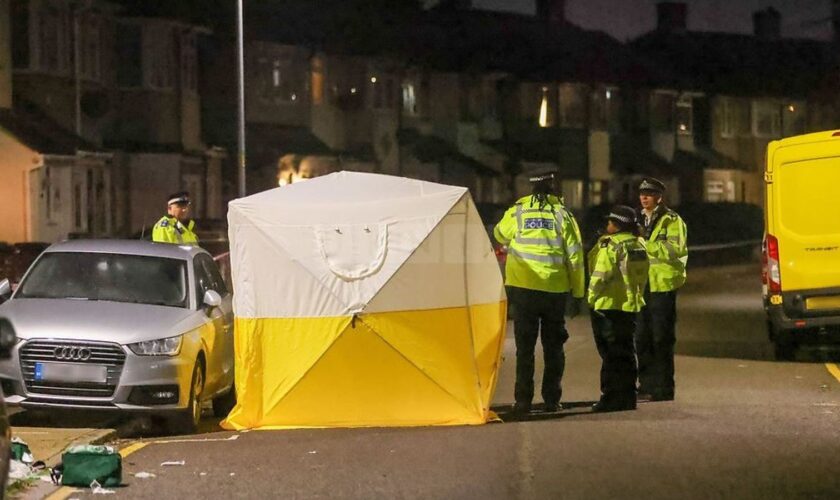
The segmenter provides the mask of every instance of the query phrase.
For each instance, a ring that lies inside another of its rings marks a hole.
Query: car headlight
[[[172,337],[129,344],[128,346],[135,354],[143,356],[176,356],[180,351],[183,335]]]

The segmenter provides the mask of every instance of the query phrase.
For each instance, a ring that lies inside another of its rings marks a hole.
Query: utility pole
[[[81,137],[82,133],[81,100],[81,63],[80,59],[81,55],[81,49],[80,36],[81,32],[80,25],[80,18],[83,8],[76,7],[73,11],[73,45],[74,55],[73,59],[74,65],[75,101],[75,132],[78,137]]]
[[[244,75],[244,46],[243,23],[243,0],[237,0],[237,67],[238,107],[237,111],[238,145],[238,153],[237,157],[238,165],[238,196],[242,197],[246,196],[246,155],[245,132],[245,98]]]

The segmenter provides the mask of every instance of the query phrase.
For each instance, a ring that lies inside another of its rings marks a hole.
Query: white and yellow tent
[[[232,201],[228,215],[234,290],[237,405],[222,425],[230,429],[261,428],[397,426],[481,424],[493,417],[490,408],[505,332],[507,304],[501,275],[491,244],[467,189],[384,175],[341,172]]]

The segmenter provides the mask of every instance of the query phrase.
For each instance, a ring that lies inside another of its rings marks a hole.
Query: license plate
[[[35,364],[35,381],[72,382],[105,383],[107,380],[107,367],[100,365],[89,365],[65,363],[43,363],[39,362]]]
[[[806,308],[809,310],[832,309],[840,309],[840,295],[836,295],[834,296],[823,296],[807,298],[806,301]]]

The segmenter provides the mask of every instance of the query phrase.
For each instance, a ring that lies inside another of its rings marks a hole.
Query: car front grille
[[[51,340],[34,340],[26,343],[20,350],[20,361],[24,382],[27,392],[35,394],[77,397],[108,397],[112,396],[117,386],[125,360],[125,354],[121,347],[115,344],[83,341]],[[35,381],[35,366],[36,362],[54,362],[96,365],[103,365],[107,367],[107,379],[104,384],[98,383],[76,382],[68,383],[52,381]],[[56,348],[78,349],[83,348],[91,354],[83,359],[57,359],[56,354]]]

